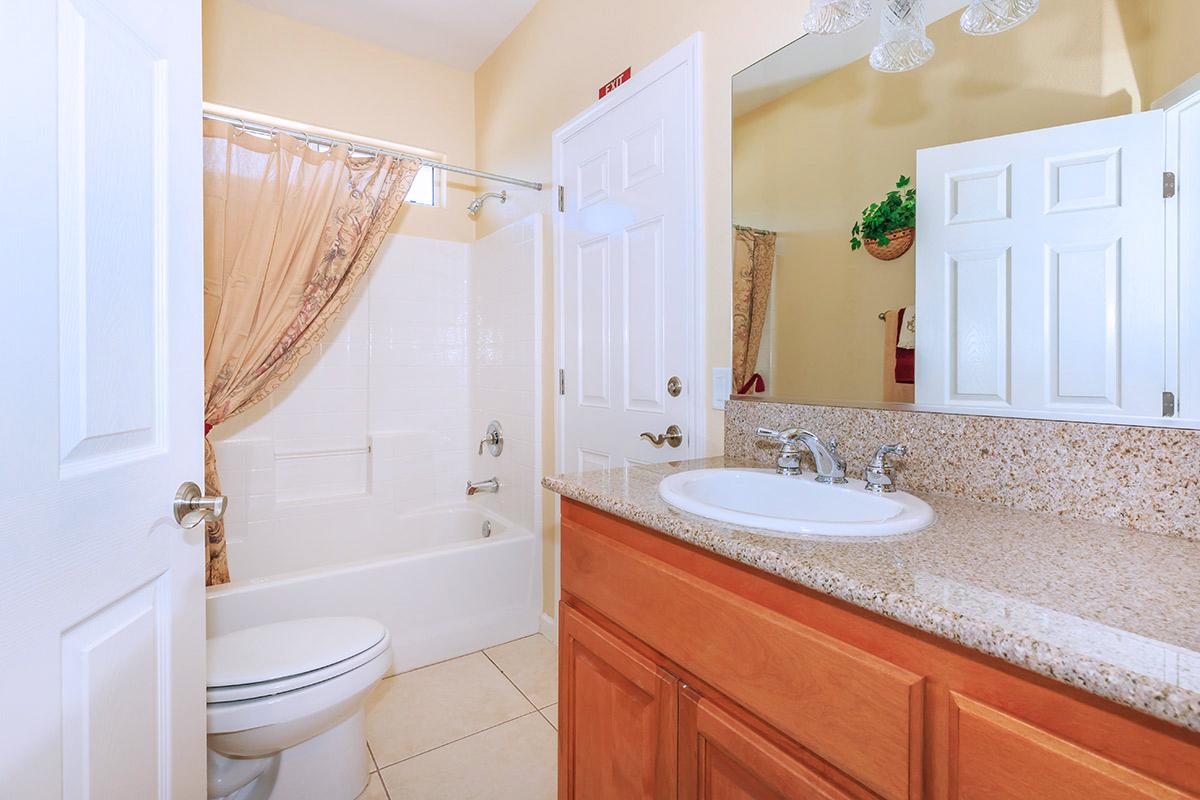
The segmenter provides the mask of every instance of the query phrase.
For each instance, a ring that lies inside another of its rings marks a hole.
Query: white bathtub
[[[325,508],[281,530],[229,545],[233,583],[207,590],[207,629],[210,637],[256,625],[310,616],[353,615],[375,618],[390,628],[396,673],[535,633],[538,625],[535,536],[492,513],[460,505],[405,516],[365,517],[356,514],[330,515]],[[485,520],[491,524],[491,537],[481,535]]]

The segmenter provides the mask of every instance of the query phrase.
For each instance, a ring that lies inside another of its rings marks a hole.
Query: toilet
[[[286,621],[246,629],[208,639],[207,661],[208,798],[218,800],[353,800],[365,789],[370,772],[365,732],[365,700],[391,666],[391,641],[387,629],[376,620],[354,617],[324,617]]]

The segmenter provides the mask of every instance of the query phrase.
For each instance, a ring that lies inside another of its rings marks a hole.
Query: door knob
[[[660,447],[665,443],[674,448],[679,447],[683,442],[684,437],[680,428],[676,425],[670,425],[663,434],[655,435],[649,432],[644,432],[640,434],[640,438],[647,439],[654,447]]]
[[[198,485],[191,481],[182,483],[176,494],[173,505],[174,516],[178,524],[185,528],[193,528],[202,522],[215,522],[223,516],[227,507],[228,501],[225,495],[204,496]]]

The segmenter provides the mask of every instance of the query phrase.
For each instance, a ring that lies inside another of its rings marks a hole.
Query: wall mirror
[[[1200,420],[1200,78],[1200,51],[1188,34],[1200,28],[1200,3],[1193,0],[1043,0],[1033,16],[1000,34],[966,33],[962,14],[985,0],[817,0],[816,5],[870,8],[863,22],[842,33],[808,33],[733,77],[734,392],[787,401],[866,406],[898,404],[930,410],[1196,427]],[[887,73],[872,67],[871,54],[883,37],[896,41],[895,19],[880,18],[912,7],[921,13],[933,56],[912,70]]]

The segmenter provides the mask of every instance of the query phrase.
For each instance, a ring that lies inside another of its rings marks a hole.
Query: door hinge
[[[563,369],[559,369],[558,374],[558,384],[559,394],[565,396],[565,372]]]
[[[1167,199],[1175,197],[1176,193],[1176,174],[1173,172],[1163,172],[1163,198]]]
[[[1162,417],[1174,417],[1176,412],[1176,404],[1175,393],[1168,391],[1164,391],[1162,397]]]
[[[565,212],[565,194],[564,187],[560,185],[558,188],[558,208],[559,212]]]

